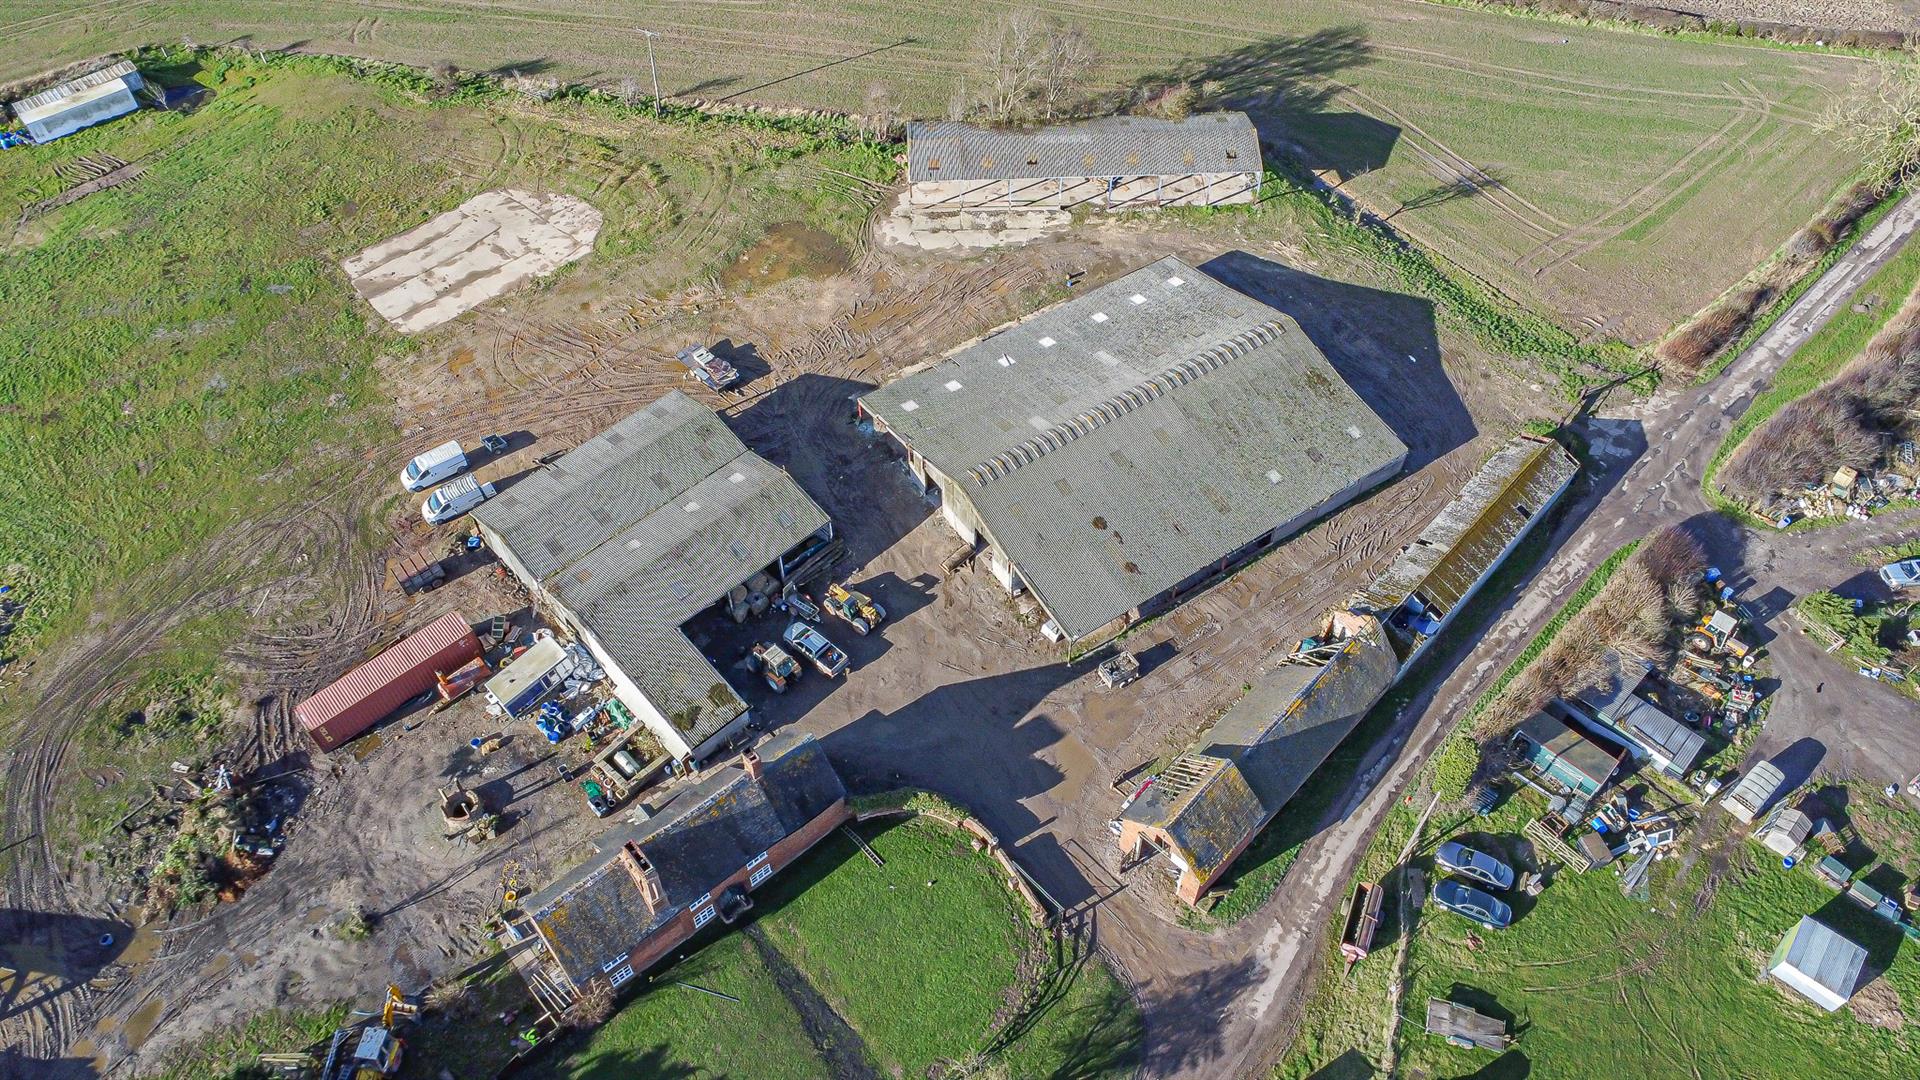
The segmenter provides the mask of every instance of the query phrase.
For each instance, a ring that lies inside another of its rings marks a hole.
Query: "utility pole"
[[[656,115],[661,114],[661,93],[657,70],[654,58],[653,41],[655,37],[659,36],[657,32],[645,29],[635,28],[646,38],[647,52],[652,79],[654,100]]]

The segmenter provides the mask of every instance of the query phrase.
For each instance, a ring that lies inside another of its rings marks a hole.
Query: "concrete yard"
[[[602,213],[577,197],[509,189],[483,193],[409,231],[375,245],[341,263],[354,289],[384,318],[402,333],[419,333],[439,325],[588,255],[602,224]]]

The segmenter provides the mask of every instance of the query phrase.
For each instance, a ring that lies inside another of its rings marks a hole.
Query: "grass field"
[[[1846,1010],[1829,1015],[1762,978],[1767,952],[1800,917],[1812,913],[1868,948],[1878,984],[1869,994],[1889,993],[1908,1018],[1920,1011],[1920,954],[1892,927],[1820,885],[1806,870],[1783,871],[1777,857],[1727,830],[1732,820],[1716,813],[1706,818],[1704,846],[1684,858],[1655,864],[1649,902],[1624,898],[1612,871],[1561,872],[1537,902],[1519,901],[1512,929],[1490,932],[1429,905],[1416,917],[1393,1052],[1400,1074],[1414,1076],[1810,1076],[1863,1078],[1913,1074],[1920,1065],[1920,1051],[1905,1034],[1868,1025]],[[1382,929],[1383,948],[1361,964],[1353,984],[1324,988],[1308,1009],[1306,1027],[1277,1075],[1300,1078],[1331,1064],[1328,1080],[1359,1076],[1383,1055],[1381,1017],[1391,999],[1391,965],[1402,934],[1398,925]],[[1420,1030],[1428,997],[1452,998],[1511,1021],[1522,1033],[1516,1047],[1503,1055],[1456,1049]],[[1519,841],[1520,827],[1543,808],[1533,796],[1513,797],[1489,819],[1471,820],[1476,842],[1496,850]],[[1373,854],[1388,862],[1404,843],[1411,820],[1384,830]],[[1416,861],[1429,868],[1431,846],[1452,831],[1443,823],[1426,835]]]
[[[1082,26],[1102,53],[1098,79],[1108,89],[1172,75],[1221,78],[1235,101],[1256,109],[1269,140],[1300,145],[1305,162],[1340,180],[1402,228],[1513,295],[1556,311],[1568,325],[1646,341],[1730,285],[1808,218],[1851,167],[1811,122],[1871,62],[1852,57],[1632,33],[1432,5],[1335,0],[1309,5],[1226,0],[1151,10],[1120,0],[1034,3]],[[297,0],[261,7],[197,0],[162,0],[132,8],[23,0],[0,17],[10,41],[0,77],[14,77],[131,43],[188,37],[203,43],[246,37],[259,46],[342,52],[424,65],[443,58],[467,68],[517,70],[606,83],[647,76],[643,26],[657,31],[662,87],[668,94],[857,110],[877,83],[913,115],[943,115],[964,78],[981,79],[972,56],[987,12],[969,4],[911,8],[869,0],[699,5],[535,0],[510,8],[434,0],[405,7]]]
[[[174,723],[179,698],[220,699],[215,659],[262,620],[285,627],[313,619],[331,595],[278,595],[268,611],[242,604],[250,586],[364,547],[386,485],[360,481],[379,465],[370,451],[394,442],[405,424],[379,374],[383,362],[425,346],[391,333],[344,284],[337,260],[490,188],[513,185],[582,194],[606,215],[592,264],[573,269],[615,299],[677,287],[718,271],[776,222],[802,222],[847,245],[856,242],[870,204],[819,180],[823,168],[885,176],[886,153],[796,130],[715,122],[665,122],[597,103],[532,104],[508,95],[472,93],[430,103],[400,80],[353,79],[328,60],[295,57],[261,64],[182,54],[145,58],[150,77],[206,84],[217,96],[192,115],[143,112],[44,146],[0,153],[0,218],[9,230],[0,262],[1,354],[0,435],[0,566],[28,607],[7,648],[26,654],[139,615],[170,630],[147,647],[124,685],[103,689],[101,725],[79,735],[87,781],[62,785],[61,840],[89,840],[150,792],[147,782],[222,735],[220,710],[196,709],[193,723]],[[13,226],[24,208],[69,186],[60,170],[82,156],[103,154],[145,164],[142,177]],[[323,546],[309,534],[316,497],[341,490],[323,479],[348,481],[345,505]],[[217,545],[251,528],[261,540]]]
[[[1139,1042],[1138,1014],[1126,992],[1095,958],[1068,967],[1028,966],[1027,977],[1046,976],[1048,991],[1026,1012],[1013,1008],[1024,956],[1032,956],[1024,915],[989,857],[971,852],[963,833],[925,820],[863,829],[887,865],[879,868],[836,833],[762,896],[753,930],[720,934],[685,960],[657,974],[652,985],[567,1059],[564,1074],[578,1080],[637,1076],[766,1077],[770,1080],[827,1080],[836,1070],[809,1037],[798,1006],[750,935],[755,932],[857,1036],[868,1064],[882,1075],[923,1076],[937,1062],[959,1062],[987,1052],[1011,1075],[1097,1077],[1126,1074]],[[684,982],[738,997],[733,1003],[678,984]]]

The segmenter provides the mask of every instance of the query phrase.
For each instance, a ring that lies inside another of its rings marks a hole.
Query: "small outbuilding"
[[[1623,657],[1611,651],[1603,658],[1604,672],[1590,688],[1576,696],[1574,703],[1625,742],[1637,758],[1649,760],[1666,775],[1681,779],[1694,768],[1705,748],[1705,736],[1659,708],[1640,692],[1651,670],[1644,662]]]
[[[115,117],[136,111],[140,104],[137,95],[145,85],[138,71],[131,62],[121,61],[87,73],[12,103],[12,110],[36,143],[44,143]]]
[[[1783,856],[1790,856],[1799,851],[1814,829],[1813,821],[1803,811],[1783,805],[1773,810],[1758,829],[1753,834],[1753,838],[1769,849]]]
[[[1536,713],[1516,728],[1513,737],[1515,748],[1529,765],[1547,779],[1564,787],[1578,796],[1592,798],[1610,782],[1622,764],[1624,752],[1605,746],[1549,713],[1544,711]]]
[[[1867,950],[1810,916],[1802,918],[1782,939],[1770,959],[1767,973],[1828,1012],[1836,1011],[1846,1004],[1856,989],[1867,958]]]

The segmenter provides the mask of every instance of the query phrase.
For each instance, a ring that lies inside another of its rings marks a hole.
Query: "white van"
[[[400,477],[408,491],[422,491],[442,481],[457,475],[468,468],[468,460],[461,445],[457,440],[449,441],[415,457],[404,468]]]
[[[473,476],[466,476],[434,490],[422,504],[422,516],[429,524],[439,524],[463,515],[495,494],[494,484],[482,482]]]

